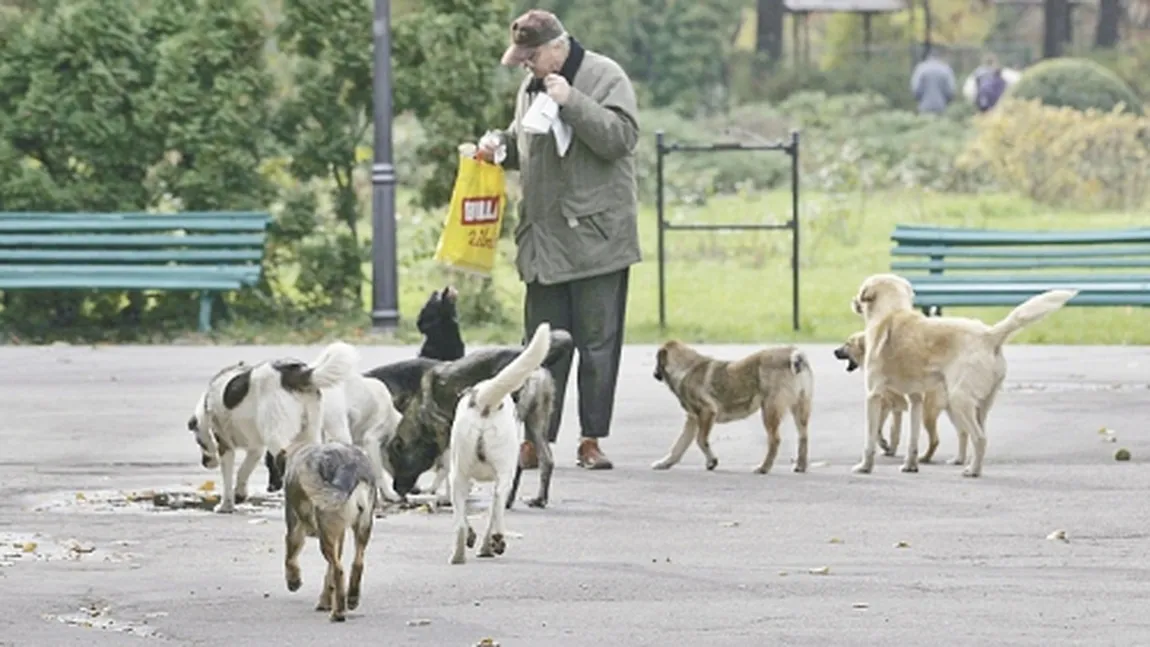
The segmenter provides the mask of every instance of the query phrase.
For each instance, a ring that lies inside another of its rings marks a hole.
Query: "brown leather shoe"
[[[601,450],[598,445],[598,439],[594,438],[582,438],[578,450],[578,466],[586,469],[597,470],[609,470],[613,468],[613,464]]]
[[[539,463],[536,449],[531,441],[525,441],[521,444],[519,456],[519,464],[523,470],[532,470],[539,468]]]

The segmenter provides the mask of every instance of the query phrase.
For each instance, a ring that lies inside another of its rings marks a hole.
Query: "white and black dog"
[[[465,543],[469,548],[475,544],[475,534],[467,522],[465,508],[472,481],[493,482],[493,500],[489,508],[487,526],[478,553],[478,557],[492,557],[505,551],[504,512],[518,464],[519,448],[524,439],[524,426],[511,395],[520,388],[542,364],[548,354],[550,343],[550,325],[545,322],[538,327],[526,348],[494,376],[464,390],[456,405],[451,426],[449,487],[452,501],[455,538],[450,564],[462,564],[465,560]]]
[[[357,356],[355,349],[342,341],[328,345],[316,361],[309,365],[297,360],[283,359],[251,365],[240,363],[225,368],[214,376],[199,399],[188,425],[201,449],[201,464],[208,469],[220,467],[223,483],[223,497],[215,511],[223,513],[233,512],[236,501],[243,501],[247,495],[247,481],[264,451],[279,454],[306,428],[314,430],[313,442],[319,442],[323,418],[322,397],[299,397],[315,389],[330,389],[340,384],[354,373]],[[237,474],[234,470],[235,451],[245,449],[246,454]]]

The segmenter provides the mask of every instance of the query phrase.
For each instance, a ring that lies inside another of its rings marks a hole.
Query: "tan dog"
[[[974,453],[962,475],[972,477],[980,476],[986,448],[986,418],[1004,379],[1005,371],[998,372],[1002,347],[1011,336],[1059,309],[1077,294],[1078,290],[1052,290],[1028,299],[992,327],[972,318],[944,317],[926,317],[913,309],[914,293],[909,282],[894,274],[877,274],[866,278],[852,302],[852,308],[865,321],[865,363],[867,437],[862,461],[852,469],[858,474],[872,471],[879,430],[883,394],[889,390],[906,395],[910,401],[911,419],[908,449],[902,472],[918,471],[918,439],[923,417],[923,400],[926,393],[942,389],[946,393],[948,415],[960,435],[960,453],[964,450],[963,435],[970,437]]]
[[[713,470],[719,462],[710,449],[709,436],[714,424],[744,419],[759,409],[768,437],[768,453],[755,472],[768,474],[776,458],[780,442],[779,427],[788,410],[795,423],[799,439],[794,472],[805,472],[808,461],[808,429],[813,391],[813,375],[808,361],[804,354],[792,345],[765,349],[739,361],[723,361],[704,356],[679,341],[668,341],[657,351],[654,378],[665,383],[678,399],[687,416],[682,432],[666,456],[652,465],[653,469],[664,470],[676,465],[694,438],[706,458],[706,469]]]
[[[888,390],[882,394],[878,444],[886,456],[895,457],[899,445],[902,426],[902,414],[908,410],[908,401],[907,397],[894,391]],[[922,463],[930,463],[939,443],[937,428],[938,418],[944,407],[946,395],[944,390],[935,390],[925,394],[923,402],[924,406],[923,423],[928,436],[928,450],[918,459]],[[865,363],[865,332],[861,331],[853,334],[839,347],[834,350],[834,358],[847,361],[846,372],[852,372]],[[881,436],[881,430],[889,414],[891,416],[890,437],[889,443]],[[960,437],[960,451],[965,463],[965,438]]]

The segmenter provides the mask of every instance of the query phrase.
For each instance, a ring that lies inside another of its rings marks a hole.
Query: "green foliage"
[[[1020,100],[1035,99],[1049,106],[1073,108],[1082,111],[1093,109],[1108,112],[1120,104],[1124,105],[1126,111],[1142,115],[1141,101],[1131,88],[1116,75],[1098,63],[1086,59],[1060,58],[1044,61],[1026,70],[1019,82],[1009,89],[1008,95]]]
[[[299,291],[302,296],[300,303],[312,311],[319,308],[340,309],[361,307],[363,275],[359,264],[366,258],[360,247],[358,227],[362,211],[356,191],[357,150],[370,128],[373,105],[372,88],[372,46],[370,29],[372,15],[368,4],[359,0],[284,0],[283,19],[277,30],[280,48],[293,62],[293,84],[275,112],[273,132],[289,157],[288,169],[296,181],[325,180],[319,185],[329,190],[336,227],[327,227],[318,219],[311,219],[309,232],[302,217],[294,217],[290,244],[299,244]],[[299,211],[297,202],[285,214]]]
[[[726,63],[745,2],[738,0],[697,0],[693,3],[670,0],[614,0],[610,1],[522,0],[517,8],[522,12],[535,6],[555,12],[569,31],[587,47],[615,59],[642,88],[643,105],[674,108],[687,115],[719,108],[726,104]]]
[[[510,20],[509,9],[503,0],[427,0],[419,11],[407,14],[394,22],[393,43],[394,99],[396,112],[411,111],[419,120],[426,137],[419,146],[417,156],[421,163],[434,169],[420,186],[419,203],[426,207],[442,206],[449,202],[455,176],[458,144],[467,141],[474,141],[488,129],[507,127],[511,119],[516,76],[499,69],[499,61],[507,42],[507,25]]]
[[[909,90],[910,69],[896,62],[886,61],[879,65],[864,59],[848,59],[833,68],[824,70],[804,67],[769,68],[762,56],[740,53],[731,58],[731,95],[734,103],[779,102],[798,92],[820,92],[830,95],[869,93],[883,97],[892,108],[914,109],[913,95]]]
[[[158,7],[125,0],[63,0],[17,15],[16,24],[5,25],[5,45],[0,54],[0,209],[96,211],[184,208],[199,209],[242,209],[263,207],[271,193],[256,169],[266,151],[267,101],[271,86],[261,53],[266,40],[261,15],[251,2],[228,0],[175,0]],[[168,321],[194,322],[195,296],[182,291],[146,297],[138,292],[18,291],[8,294],[2,320],[9,330],[35,339],[73,329],[92,337],[131,338],[142,329],[162,329]]]
[[[1046,106],[1035,100],[1024,101],[1009,99],[1001,109],[997,108],[977,118],[977,135],[959,162],[966,167],[983,167],[1004,180],[1008,187],[1038,202],[1059,207],[1137,210],[1145,205],[1150,194],[1150,119],[1115,109],[1109,112],[1091,110],[1084,112],[1071,108]]]
[[[1109,69],[1130,86],[1143,102],[1150,102],[1150,75],[1146,74],[1150,67],[1150,40],[1129,40],[1120,44],[1118,48],[1092,52],[1090,58]]]
[[[970,126],[962,119],[940,119],[894,108],[881,96],[873,94],[828,95],[822,92],[799,92],[774,105],[746,104],[725,115],[702,120],[686,120],[664,111],[644,112],[641,117],[649,135],[640,142],[640,186],[646,200],[652,198],[655,188],[654,130],[665,130],[667,142],[706,143],[729,141],[780,141],[788,138],[792,129],[800,129],[801,187],[832,193],[854,193],[904,187],[940,190],[967,190],[987,187],[986,173],[958,173],[954,161],[970,137]],[[790,187],[790,158],[778,153],[671,154],[665,158],[665,174],[668,200],[699,204],[716,195]]]

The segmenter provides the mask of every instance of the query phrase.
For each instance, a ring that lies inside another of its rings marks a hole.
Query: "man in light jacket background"
[[[954,73],[950,66],[931,52],[923,60],[918,63],[913,71],[911,82],[911,89],[918,104],[919,113],[942,114],[948,105],[955,97],[957,89],[957,85]]]
[[[480,155],[490,160],[500,145],[506,145],[505,167],[519,169],[522,192],[515,234],[518,272],[525,285],[525,333],[528,337],[541,320],[571,332],[579,357],[577,378],[581,437],[577,453],[578,465],[590,469],[609,469],[613,466],[598,444],[609,435],[623,338],[630,266],[641,260],[637,221],[638,205],[635,154],[639,133],[636,97],[631,81],[615,60],[588,50],[570,36],[554,13],[534,9],[517,18],[510,27],[511,42],[501,61],[503,65],[525,67],[530,73],[517,90],[514,120],[507,129],[486,134],[478,143]],[[572,137],[567,150],[561,151],[553,132],[531,133],[521,125],[523,116],[541,93],[558,103],[558,119],[571,129]],[[570,355],[553,368],[557,393],[549,440],[556,441],[571,362]],[[526,442],[521,450],[521,463],[529,469],[537,466],[537,449]]]

